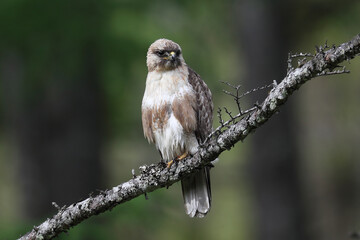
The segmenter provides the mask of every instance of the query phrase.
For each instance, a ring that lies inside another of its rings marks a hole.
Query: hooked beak
[[[172,51],[171,53],[170,51],[170,57],[172,61],[174,61],[176,57],[176,53]]]
[[[164,59],[168,60],[175,61],[176,57],[176,53],[173,51],[169,53],[168,56],[164,57]]]

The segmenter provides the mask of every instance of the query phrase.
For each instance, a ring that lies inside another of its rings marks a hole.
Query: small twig
[[[252,89],[246,92],[239,96],[239,98],[241,98],[251,93],[271,87],[272,89],[274,86],[274,81],[273,83],[259,87]],[[277,81],[275,80],[274,80],[275,82]]]
[[[261,107],[259,103],[258,102],[257,100],[254,104],[254,105],[256,108],[257,109],[261,109]]]
[[[276,80],[273,80],[272,87],[273,88],[275,88],[278,84]]]
[[[220,82],[229,86],[232,88],[236,89],[240,89],[241,85],[236,85],[238,86],[233,85],[228,82],[222,81],[220,81]]]
[[[223,83],[227,85],[236,90],[236,94],[234,94],[228,91],[224,90],[223,91],[224,93],[233,97],[237,105],[238,109],[240,113],[242,112],[240,103],[240,99],[241,97],[239,95],[239,91],[241,87],[241,85],[237,85],[237,86],[230,84],[231,83],[220,81]]]
[[[224,122],[219,126],[207,137],[203,143],[204,144],[208,142],[213,136],[219,134],[224,127],[229,126],[230,123],[235,123],[235,120],[239,120],[246,116],[250,113],[256,110],[257,108],[258,107],[253,107],[251,108],[246,110],[241,113],[240,113],[233,117],[234,118],[229,120],[225,122]]]
[[[298,67],[301,67],[306,63],[307,59],[306,57],[303,58],[298,60]]]
[[[56,202],[52,202],[52,204],[59,212],[61,209],[61,208]]]
[[[230,92],[226,90],[222,90],[224,93],[232,97],[235,101],[237,105],[239,112],[240,113],[235,116],[233,116],[232,112],[231,112],[225,107],[223,107],[230,119],[225,122],[222,116],[222,109],[218,107],[217,114],[220,125],[207,137],[203,143],[204,144],[212,137],[215,135],[219,135],[222,131],[224,128],[228,127],[232,124],[254,110],[256,110],[259,106],[255,104],[255,107],[252,108],[247,110],[243,111],[240,104],[240,99],[249,94],[254,92],[268,88],[274,88],[278,85],[275,79],[273,83],[263,86],[252,89],[241,94],[239,92],[241,85],[234,85],[227,82],[221,81],[220,82],[234,89],[235,89],[235,93]]]
[[[325,40],[324,48],[325,50],[329,48],[330,48],[327,43],[328,43],[328,40]]]
[[[225,94],[229,95],[235,98],[237,98],[237,96],[230,92],[226,90],[222,90]]]
[[[292,61],[292,57],[293,59],[291,52],[288,53],[287,64],[287,75],[293,70]]]
[[[219,121],[220,125],[223,126],[224,122],[224,121],[222,118],[221,110],[222,112],[221,108],[218,108],[217,114]]]
[[[299,52],[301,53],[296,53],[291,55],[291,58],[306,57],[314,57],[314,55],[310,53],[305,53]]]
[[[230,120],[234,121],[235,120],[234,117],[233,117],[231,112],[225,107],[224,108],[226,113],[229,115],[230,119]]]
[[[287,75],[294,69],[292,65],[292,60],[296,58],[302,57],[303,59],[298,60],[298,67],[300,67],[307,61],[307,57],[314,57],[314,55],[310,53],[301,53],[303,52],[292,54],[289,51],[287,62],[288,67],[287,68]]]
[[[317,74],[317,76],[322,76],[335,75],[339,74],[350,73],[350,71],[346,69],[345,65],[341,70],[331,71],[327,71],[325,70]]]

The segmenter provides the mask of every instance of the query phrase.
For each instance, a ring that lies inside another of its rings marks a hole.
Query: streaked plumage
[[[183,58],[180,46],[171,40],[163,39],[159,39],[150,46],[147,55],[148,75],[146,81],[146,86],[142,104],[142,119],[144,134],[150,143],[154,143],[162,157],[163,161],[168,162],[186,153],[192,155],[196,153],[199,145],[208,135],[212,129],[212,119],[213,107],[211,93],[207,86],[197,73],[187,66]],[[209,168],[205,167],[204,169],[182,180],[182,187],[186,211],[189,216],[203,217],[207,214],[211,206],[211,194]]]

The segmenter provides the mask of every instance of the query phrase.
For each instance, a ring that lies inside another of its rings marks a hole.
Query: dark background
[[[147,48],[156,39],[166,37],[181,44],[186,62],[201,75],[213,92],[215,108],[225,106],[235,112],[236,106],[230,97],[222,93],[223,81],[242,85],[244,91],[271,83],[275,79],[279,82],[285,76],[288,52],[314,52],[315,45],[343,43],[359,33],[360,2],[355,0],[337,1],[333,0],[293,1],[280,0],[206,1],[131,1],[111,0],[95,1],[1,0],[0,8],[0,239],[15,239],[57,212],[51,203],[68,205],[102,189],[110,188],[131,178],[131,169],[160,160],[157,150],[143,138],[140,109],[147,71],[145,62]],[[213,203],[211,212],[203,219],[189,219],[184,212],[179,184],[149,194],[149,200],[140,197],[117,207],[112,211],[87,220],[58,239],[207,239],[316,240],[347,239],[350,232],[360,230],[360,168],[359,164],[360,120],[360,60],[356,59],[347,65],[352,74],[316,78],[308,83],[292,97],[275,117],[232,150],[221,155],[220,161],[212,171]],[[263,90],[242,99],[243,106],[251,107],[255,101],[261,102],[268,90]]]

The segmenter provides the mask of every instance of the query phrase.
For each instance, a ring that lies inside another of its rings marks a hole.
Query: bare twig
[[[221,82],[231,87],[236,90],[236,93],[234,94],[228,91],[224,90],[222,91],[226,94],[232,96],[237,104],[238,110],[240,114],[242,111],[240,103],[240,100],[241,96],[239,96],[239,91],[241,87],[241,85],[237,85],[237,86],[231,84],[227,82]]]
[[[314,57],[314,55],[310,53],[305,53],[299,52],[301,53],[296,53],[291,55],[291,58],[306,57]]]
[[[207,143],[213,136],[220,134],[222,129],[225,127],[230,126],[230,124],[234,122],[236,120],[241,119],[257,109],[257,107],[253,107],[251,108],[246,110],[241,113],[238,114],[231,119],[227,120],[229,121],[224,122],[219,126],[211,133],[210,134],[205,140],[203,144],[203,145]]]
[[[239,91],[241,87],[241,85],[235,85],[237,86],[230,84],[231,83],[220,81],[235,90],[235,93],[230,92],[226,90],[222,90],[224,93],[230,96],[232,96],[237,105],[240,116],[244,114],[243,113],[242,108],[240,104],[240,99],[251,93],[253,93],[257,91],[272,87],[274,87],[274,85],[273,83],[271,84],[255,88],[241,94],[240,93]],[[231,115],[225,107],[225,110],[232,120],[233,120],[234,116],[233,118]],[[221,110],[220,113],[217,114],[221,114]],[[276,82],[275,79],[274,81]],[[236,116],[235,119],[237,118]]]
[[[231,112],[225,107],[224,106],[225,111],[228,115],[230,118],[230,120],[234,121],[235,120],[234,117],[233,117]]]
[[[325,70],[317,74],[317,76],[321,76],[334,75],[348,73],[350,73],[350,71],[345,68],[345,65],[342,69],[334,71],[327,71]]]
[[[219,121],[219,122],[222,127],[224,123],[224,119],[223,121],[222,116],[221,112],[222,112],[221,108],[218,108],[217,114]]]
[[[263,86],[258,87],[250,90],[240,95],[239,98],[241,98],[247,95],[257,91],[259,90],[263,90],[269,88],[273,88],[274,86],[274,85],[272,82],[271,84]],[[274,80],[275,82],[277,81],[275,80]]]
[[[159,188],[169,186],[196,171],[200,168],[214,160],[224,151],[231,148],[234,144],[245,139],[249,134],[269,120],[282,104],[284,104],[289,96],[306,82],[328,69],[332,71],[342,62],[353,58],[360,53],[360,35],[356,35],[352,40],[337,47],[325,51],[319,48],[316,55],[302,66],[288,72],[287,76],[271,90],[265,100],[256,107],[248,110],[246,117],[242,114],[234,116],[240,118],[235,124],[233,119],[228,120],[233,123],[229,125],[222,120],[222,125],[227,127],[225,131],[215,130],[217,134],[216,138],[209,137],[206,143],[202,144],[196,154],[183,160],[169,169],[161,163],[142,166],[139,168],[140,172],[137,176],[133,176],[130,180],[110,189],[93,196],[62,209],[53,216],[34,228],[20,239],[50,239],[62,232],[68,231],[71,227],[94,215],[107,211],[119,204],[126,202],[143,194],[151,192]]]
[[[291,52],[288,53],[287,66],[287,74],[288,74],[294,69],[292,65],[292,57]]]
[[[302,59],[298,60],[298,67],[301,67],[306,61],[308,57],[314,57],[314,55],[310,53],[305,53],[299,52],[301,53],[296,53],[294,54],[288,53],[287,66],[287,75],[295,68],[292,65],[292,60],[296,58],[302,57]]]

